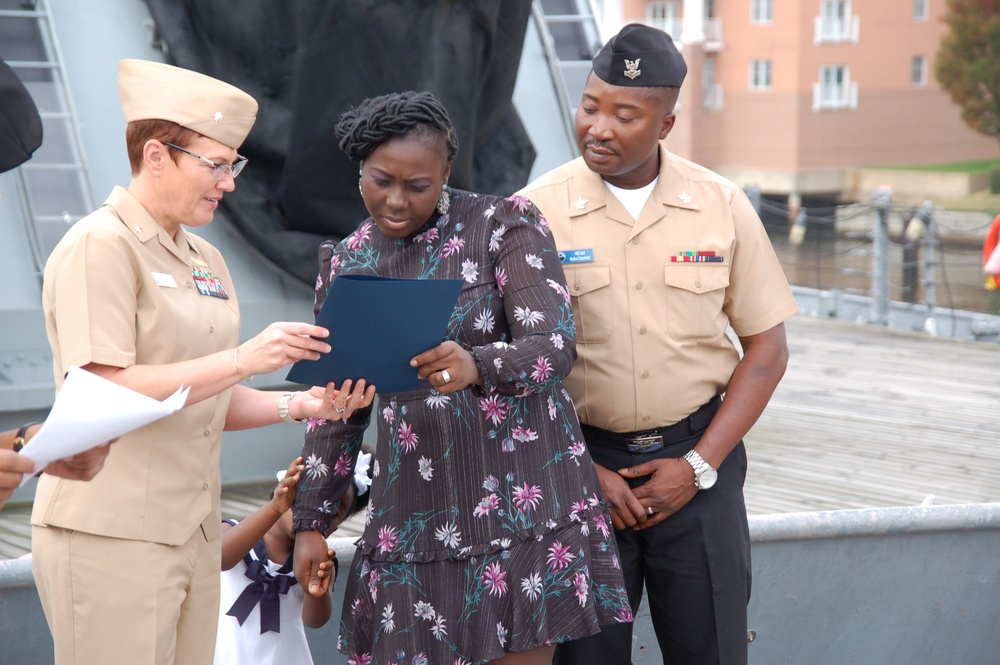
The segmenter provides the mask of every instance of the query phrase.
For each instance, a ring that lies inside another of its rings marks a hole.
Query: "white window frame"
[[[769,25],[773,23],[774,17],[774,4],[773,0],[751,0],[750,5],[750,23],[756,25]]]
[[[647,24],[663,31],[670,35],[675,41],[680,39],[682,24],[680,16],[680,4],[678,0],[658,0],[653,2],[649,2],[646,9],[647,17]]]
[[[918,55],[911,58],[911,83],[914,88],[925,88],[927,85],[927,72],[928,66],[927,61],[927,57],[923,55]]]
[[[821,0],[820,15],[815,18],[815,33],[814,44],[828,43],[859,42],[860,17],[851,14],[851,0]]]
[[[704,60],[703,71],[703,107],[709,110],[721,110],[723,107],[723,90],[721,85],[715,83],[716,60],[712,57],[708,57]]]
[[[756,91],[769,91],[772,87],[772,77],[773,67],[771,59],[751,59],[749,65],[749,89]]]
[[[913,0],[913,17],[914,21],[925,22],[929,19],[929,0]]]
[[[858,88],[856,83],[850,81],[850,69],[848,65],[822,65],[819,72],[819,81],[813,85],[813,111],[826,110],[857,109],[858,99]]]

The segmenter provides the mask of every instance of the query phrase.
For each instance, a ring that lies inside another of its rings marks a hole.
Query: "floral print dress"
[[[365,428],[373,418],[378,428],[368,520],[349,573],[338,645],[352,664],[478,664],[499,658],[509,651],[521,651],[597,633],[600,624],[633,620],[624,588],[610,519],[571,399],[561,383],[575,360],[575,334],[569,296],[554,243],[543,216],[523,197],[502,198],[452,190],[449,214],[435,216],[416,234],[400,241],[383,236],[370,218],[340,243],[322,244],[315,305],[317,313],[336,275],[366,274],[397,278],[462,278],[465,282],[445,334],[472,354],[485,384],[445,395],[428,386],[405,393],[379,393],[378,407],[357,411],[347,421],[309,421],[303,454],[307,469],[299,485],[294,513],[296,530],[325,530],[348,484]],[[417,302],[413,312],[400,312],[400,325],[420,310]]]

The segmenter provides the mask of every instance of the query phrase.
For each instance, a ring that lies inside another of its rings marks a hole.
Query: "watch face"
[[[708,489],[714,486],[718,478],[717,471],[709,466],[703,470],[701,474],[697,477],[699,489]]]

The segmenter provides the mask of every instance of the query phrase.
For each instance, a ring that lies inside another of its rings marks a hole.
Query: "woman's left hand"
[[[428,381],[439,393],[452,393],[472,385],[483,385],[482,378],[472,355],[456,342],[449,340],[413,358],[409,363],[418,370],[418,378]]]
[[[340,420],[349,418],[356,409],[368,407],[372,403],[376,393],[376,387],[366,385],[365,379],[359,379],[355,382],[349,379],[344,381],[338,391],[334,383],[329,383],[326,388],[315,386],[308,391],[299,393],[292,401],[289,409],[292,416],[297,419],[309,418],[329,420]]]

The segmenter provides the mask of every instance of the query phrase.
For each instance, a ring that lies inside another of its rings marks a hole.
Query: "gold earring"
[[[447,214],[450,207],[450,196],[446,186],[443,186],[438,198],[436,206],[437,211],[443,216],[443,215]]]
[[[364,197],[362,185],[362,178],[359,177],[358,186],[362,199],[364,199]]]

